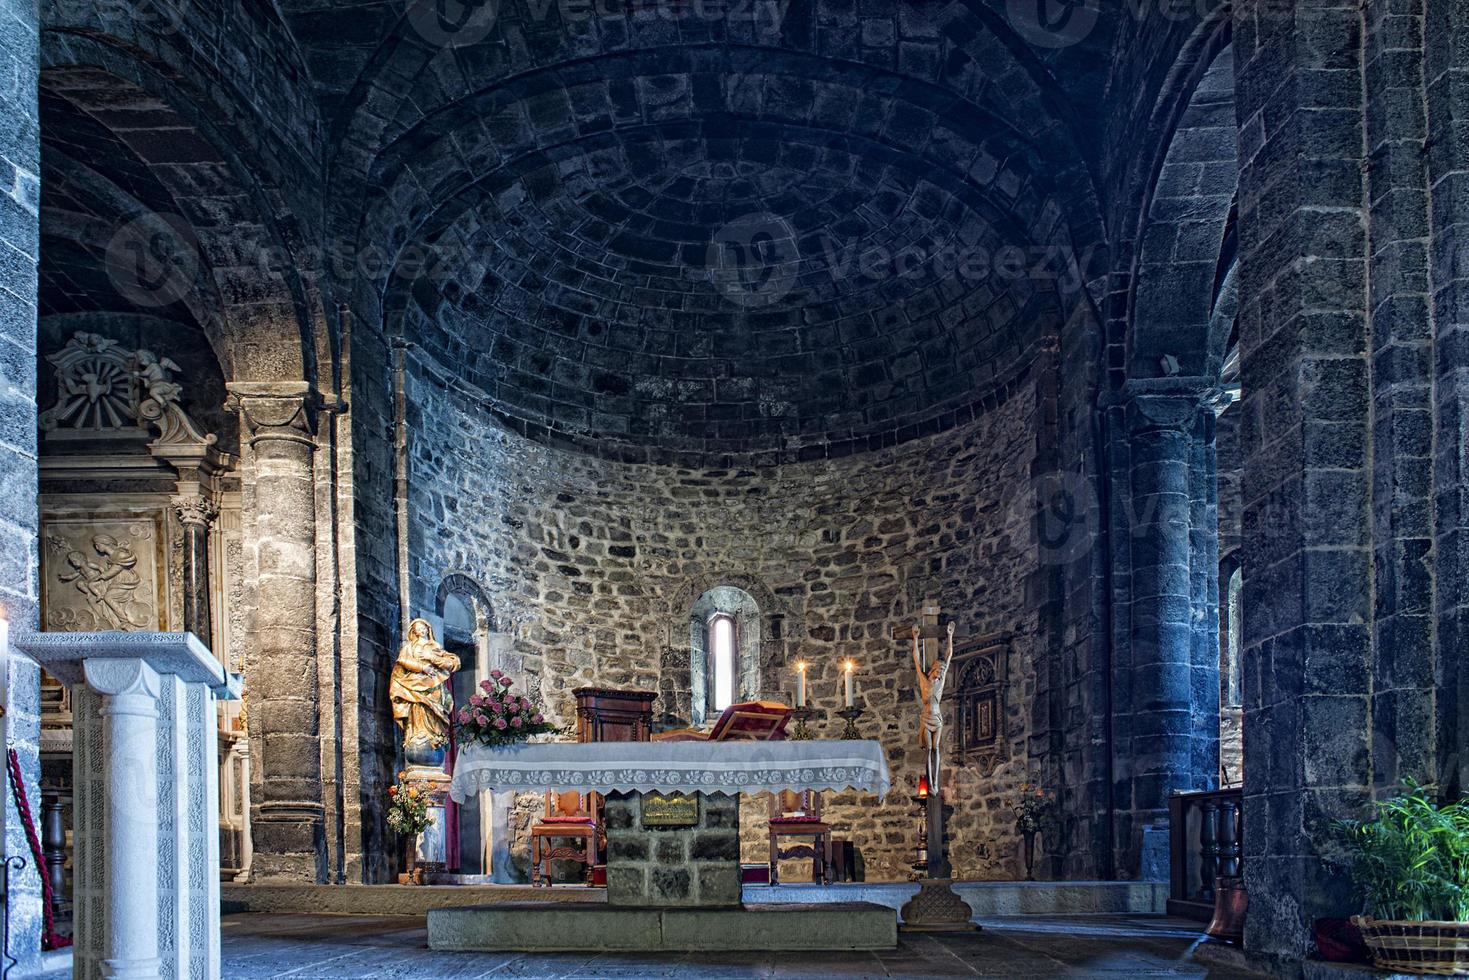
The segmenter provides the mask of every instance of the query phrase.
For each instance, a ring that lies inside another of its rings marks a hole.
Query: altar
[[[479,791],[591,790],[598,792],[721,793],[851,789],[884,797],[891,787],[886,754],[876,740],[788,740],[784,741],[680,741],[517,744],[503,747],[466,746],[459,753],[449,794],[459,802]]]
[[[885,752],[876,740],[806,741],[695,741],[521,744],[495,748],[467,747],[459,756],[449,794],[458,801],[484,790],[500,792],[568,791],[593,792],[606,796],[607,904],[567,906],[552,902],[435,910],[429,917],[429,942],[433,949],[522,950],[651,949],[882,949],[896,946],[896,915],[890,908],[859,903],[822,906],[741,906],[738,794],[806,790],[852,790],[884,797],[891,785]]]

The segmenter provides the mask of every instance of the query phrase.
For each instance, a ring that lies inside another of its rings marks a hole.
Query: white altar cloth
[[[464,802],[478,791],[593,790],[599,792],[760,792],[855,789],[884,797],[891,786],[888,765],[881,743],[873,740],[805,740],[801,741],[694,741],[519,744],[505,747],[466,746],[459,750],[450,791],[453,800]]]

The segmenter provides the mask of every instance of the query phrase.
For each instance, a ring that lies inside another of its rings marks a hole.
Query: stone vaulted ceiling
[[[1101,237],[1089,160],[1090,129],[1112,31],[1104,20],[1069,44],[1028,43],[1002,4],[873,1],[709,4],[674,0],[622,3],[516,0],[470,9],[449,1],[400,5],[280,1],[279,6],[311,65],[334,140],[332,216],[342,234],[384,250],[391,271],[380,284],[386,325],[483,393],[485,408],[524,433],[637,459],[675,452],[823,456],[885,445],[962,422],[1005,394],[1082,298],[1080,256]]]

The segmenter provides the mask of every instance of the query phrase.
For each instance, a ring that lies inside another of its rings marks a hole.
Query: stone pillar
[[[206,496],[177,496],[173,502],[178,514],[184,535],[183,550],[183,626],[185,631],[193,633],[207,643],[212,640],[212,622],[210,600],[208,541],[210,529],[218,513],[217,507]]]
[[[1240,130],[1239,246],[1243,535],[1245,756],[1244,869],[1250,896],[1245,945],[1252,954],[1281,963],[1295,963],[1308,951],[1313,918],[1350,913],[1355,905],[1346,875],[1324,857],[1332,848],[1329,821],[1360,815],[1371,793],[1374,617],[1372,484],[1374,398],[1370,377],[1369,256],[1380,246],[1369,240],[1362,5],[1310,0],[1239,0],[1232,10]],[[1394,369],[1410,374],[1425,367],[1393,354]],[[1395,52],[1388,59],[1394,69],[1412,64],[1411,56]],[[1407,160],[1422,149],[1392,150],[1391,160]],[[1416,99],[1390,101],[1391,111]]]
[[[1201,388],[1189,382],[1158,382],[1162,390],[1134,392],[1126,407],[1131,461],[1131,511],[1126,552],[1130,565],[1130,652],[1117,688],[1131,695],[1120,700],[1127,716],[1118,749],[1130,779],[1130,806],[1137,822],[1126,838],[1129,854],[1140,844],[1142,825],[1165,814],[1168,796],[1175,791],[1207,788],[1217,775],[1218,647],[1207,622],[1217,546],[1213,545],[1216,489],[1213,485],[1211,430]]]
[[[103,751],[101,761],[103,807],[102,854],[108,873],[103,897],[101,977],[110,978],[155,978],[161,976],[158,935],[159,898],[154,856],[159,854],[157,747],[159,675],[141,659],[83,661],[86,684],[99,696]],[[94,837],[78,843],[77,866],[90,859],[98,841]],[[98,924],[94,917],[78,921],[78,933],[91,932]],[[90,936],[79,936],[79,946],[89,945]],[[77,795],[88,798],[96,784]]]
[[[252,793],[253,875],[256,881],[326,882],[328,878],[320,721],[320,683],[317,640],[316,523],[314,464],[317,403],[311,387],[305,382],[256,383],[229,383],[231,406],[239,413],[246,451],[245,530],[254,544],[256,591],[247,665],[253,748],[259,756],[252,768],[256,793]]]
[[[74,837],[75,977],[135,980],[169,977],[211,978],[220,976],[218,800],[215,698],[235,698],[239,691],[209,650],[190,633],[33,633],[14,644],[72,690],[74,702]]]
[[[37,403],[36,395],[37,305],[41,146],[38,104],[40,13],[34,0],[0,0],[0,78],[0,104],[6,123],[0,130],[0,235],[8,261],[6,289],[0,291],[0,343],[8,355],[0,358],[0,412],[7,433],[0,443],[0,471],[5,474],[5,492],[0,495],[0,617],[18,629],[36,625],[38,600]],[[6,714],[0,720],[5,748],[16,750],[27,786],[39,785],[39,673],[25,658],[5,655],[0,660],[0,697]],[[14,875],[6,902],[11,953],[19,962],[18,974],[36,966],[40,952],[42,905],[39,877],[29,871]],[[6,855],[29,855],[26,837],[20,821],[0,810]]]
[[[1463,81],[1469,72],[1469,13],[1458,0],[1425,0],[1423,60],[1430,151],[1423,156],[1428,168],[1430,249],[1428,265],[1433,332],[1435,457],[1432,471],[1434,590],[1432,609],[1438,637],[1435,669],[1438,779],[1454,794],[1469,793],[1469,665],[1462,653],[1469,642],[1469,505],[1469,341],[1469,252],[1463,215],[1469,212],[1469,96]]]

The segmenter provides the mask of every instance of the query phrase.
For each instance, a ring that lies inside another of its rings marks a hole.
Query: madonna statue
[[[400,648],[391,674],[389,694],[394,718],[403,734],[404,756],[409,765],[437,768],[443,765],[449,741],[452,695],[449,685],[453,672],[460,667],[460,659],[446,651],[434,638],[431,625],[425,619],[415,619],[410,623],[405,641]]]

